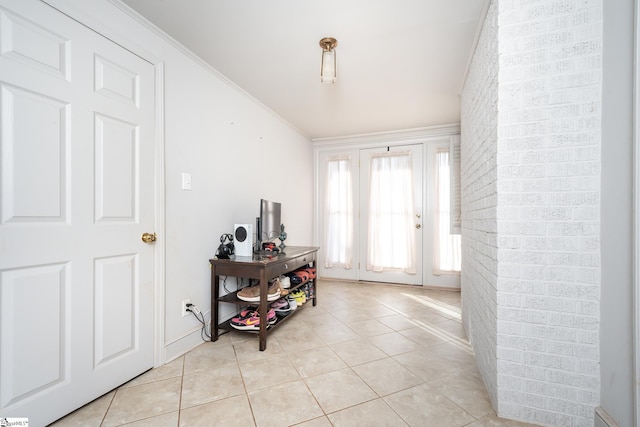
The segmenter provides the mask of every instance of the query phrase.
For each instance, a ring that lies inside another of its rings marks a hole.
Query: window
[[[327,177],[325,207],[325,260],[324,264],[325,268],[339,267],[351,269],[353,261],[353,205],[351,156],[337,156],[329,159],[327,169]]]
[[[435,182],[436,194],[434,246],[434,274],[452,273],[461,271],[461,245],[460,234],[451,234],[450,219],[450,199],[451,195],[450,178],[449,149],[445,148],[436,150],[435,169]]]

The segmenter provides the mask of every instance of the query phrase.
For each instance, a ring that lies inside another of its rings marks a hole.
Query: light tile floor
[[[77,426],[288,426],[312,427],[333,426],[427,426],[512,427],[529,425],[498,418],[494,412],[461,323],[459,293],[404,286],[319,280],[318,306],[307,304],[268,336],[266,352],[258,351],[257,335],[233,331],[224,335],[215,343],[204,343],[178,359],[144,374],[56,422],[54,427]]]

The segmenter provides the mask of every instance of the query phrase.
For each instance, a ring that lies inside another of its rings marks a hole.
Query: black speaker
[[[235,254],[238,256],[252,256],[253,252],[253,224],[234,224]]]

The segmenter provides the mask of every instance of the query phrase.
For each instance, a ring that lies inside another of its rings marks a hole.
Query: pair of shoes
[[[289,276],[283,275],[279,277],[281,285],[283,289],[289,289],[291,284]]]
[[[277,313],[278,310],[288,306],[288,304],[287,299],[283,297],[275,301],[270,304],[270,308],[274,309]]]
[[[237,318],[242,318],[249,317],[253,312],[257,312],[260,308],[256,306],[248,306],[238,314],[239,315],[235,317],[231,320],[233,320]]]
[[[315,298],[315,287],[313,284],[309,284],[307,285],[308,295],[308,299],[312,299]]]
[[[291,273],[288,273],[291,283],[297,285],[306,283],[310,280],[316,278],[316,267],[304,267],[296,270]]]
[[[295,300],[298,306],[300,306],[306,303],[307,298],[304,292],[300,290],[294,291],[296,292],[291,293],[291,298],[292,296]]]
[[[236,317],[232,318],[230,322],[230,326],[236,329],[245,331],[250,330],[259,330],[260,326],[260,319],[259,312],[256,310],[253,311],[249,310],[244,310]],[[270,309],[267,314],[267,318],[268,326],[275,324],[277,321],[276,312],[272,309]]]
[[[292,311],[296,310],[298,306],[296,299],[291,294],[286,297],[286,298]]]
[[[252,302],[260,302],[260,285],[250,287],[246,287],[242,289],[237,293],[237,297],[243,301]],[[273,301],[280,298],[280,288],[279,284],[273,283],[268,287],[267,294],[267,301]]]
[[[296,286],[294,285],[298,285],[302,283],[302,278],[293,272],[286,273],[286,275],[289,278],[291,285]]]
[[[272,286],[277,286],[277,292],[278,290],[280,296],[284,296],[288,294],[290,292],[282,286],[282,283],[279,277],[276,277],[272,282]]]
[[[314,295],[314,291],[313,286],[312,286],[309,284],[304,284],[300,289],[300,291],[304,292],[305,295],[307,300],[311,299]]]
[[[282,298],[277,300],[271,304],[271,308],[275,311],[276,315],[283,317],[289,314],[297,308],[297,304],[295,300],[290,297]]]
[[[288,273],[287,274],[290,280],[291,284],[295,285],[299,285],[305,283],[309,280],[309,273],[303,270],[295,270],[294,272]]]
[[[316,277],[316,268],[307,266],[300,269],[299,271],[304,271],[308,273],[309,277],[309,279],[315,279]]]

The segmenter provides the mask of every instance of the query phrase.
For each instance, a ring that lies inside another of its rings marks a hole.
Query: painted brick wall
[[[495,74],[495,69],[483,65],[485,58],[496,56],[493,44],[478,44],[473,66],[462,95],[462,183],[469,185],[463,192],[463,315],[482,372],[500,416],[548,425],[592,426],[595,407],[599,404],[599,353],[600,243],[599,239],[602,21],[602,0],[493,0],[485,27],[493,27],[497,19],[496,41],[498,48],[497,115],[487,111],[492,96],[486,93],[486,84],[473,73]],[[495,179],[485,193],[498,193],[484,199],[485,207],[481,211],[473,194],[474,181],[481,177],[471,165],[483,163],[488,170],[483,178],[495,173]],[[476,150],[477,140],[486,140],[493,131],[497,133],[495,149]],[[479,280],[477,263],[491,271],[490,280]],[[484,211],[490,223],[495,209],[494,231],[480,219]],[[479,245],[479,234],[496,241],[491,245]],[[495,326],[489,321],[481,322],[482,310],[495,318]],[[487,129],[476,122],[487,119],[495,129]],[[488,360],[496,356],[494,378]]]
[[[461,229],[462,249],[462,270],[461,283],[463,318],[466,331],[474,346],[477,362],[494,405],[497,401],[497,233],[497,178],[498,70],[497,6],[495,2],[490,5],[463,91],[461,111],[461,203],[462,225]]]

